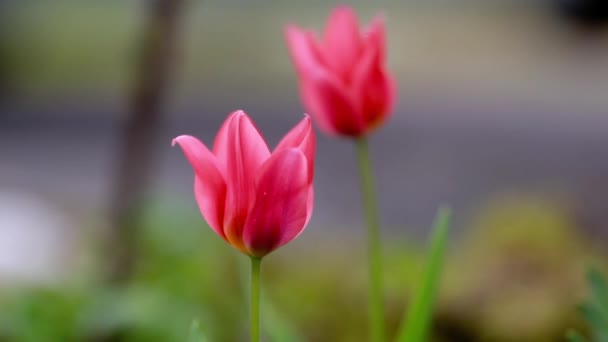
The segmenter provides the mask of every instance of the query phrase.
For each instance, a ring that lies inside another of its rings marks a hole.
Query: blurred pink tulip
[[[364,136],[385,121],[390,114],[395,95],[395,84],[385,67],[385,35],[383,19],[376,18],[366,30],[360,30],[355,12],[350,7],[342,6],[334,9],[327,24],[324,36],[318,40],[313,32],[291,25],[286,27],[286,37],[291,56],[299,75],[301,96],[305,107],[319,126],[328,134],[356,137]]]
[[[194,189],[195,197],[203,216],[211,228],[231,245],[250,256],[261,257],[269,253],[294,239],[303,231],[311,216],[313,208],[313,179],[315,148],[316,142],[310,119],[308,115],[284,137],[272,153],[251,119],[242,111],[236,111],[229,116],[218,132],[211,151],[195,137],[183,135],[174,139],[172,144],[179,144],[195,172]]]

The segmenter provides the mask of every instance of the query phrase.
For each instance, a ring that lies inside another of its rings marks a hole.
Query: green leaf
[[[579,307],[581,313],[590,329],[590,334],[594,342],[608,342],[608,286],[604,277],[597,269],[590,268],[586,274],[587,286],[589,287],[591,294],[590,298],[584,301]],[[567,339],[574,342],[581,341],[585,341],[585,339],[572,329],[567,335]]]
[[[600,308],[598,307],[596,303],[592,302],[585,302],[580,305],[579,309],[588,325],[595,331],[593,332],[599,333],[606,329],[607,327],[605,318],[602,313]]]
[[[592,294],[592,298],[581,305],[581,311],[587,322],[591,326],[593,338],[599,342],[604,342],[608,341],[608,286],[602,274],[596,269],[590,268],[587,274],[587,282]]]
[[[268,299],[262,299],[262,325],[266,331],[270,340],[270,341],[283,342],[301,342],[302,340],[298,335],[292,325],[285,319],[281,315]],[[269,297],[263,296],[267,298]]]
[[[398,341],[401,342],[417,342],[426,341],[431,322],[433,309],[443,264],[451,215],[451,211],[447,208],[440,208],[435,219],[433,233],[430,246],[430,252],[424,274],[418,287],[418,291],[401,326]]]
[[[593,297],[593,301],[596,305],[600,311],[606,323],[608,323],[608,287],[604,278],[598,270],[591,268],[587,274],[587,283],[591,290]]]
[[[587,340],[578,332],[574,330],[569,330],[566,335],[566,340],[569,342],[586,342]]]
[[[194,320],[191,325],[189,339],[188,337],[188,342],[206,342],[208,341],[205,336],[202,330],[198,321],[199,320]]]

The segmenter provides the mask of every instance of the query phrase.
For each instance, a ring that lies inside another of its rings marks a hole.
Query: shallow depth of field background
[[[0,341],[130,340],[183,341],[193,319],[198,319],[213,342],[246,340],[246,258],[222,242],[203,222],[192,196],[192,170],[179,149],[169,146],[173,136],[192,133],[209,144],[228,113],[242,108],[254,119],[272,147],[302,116],[296,80],[281,30],[289,22],[320,30],[334,4],[321,1],[180,1],[168,83],[163,93],[161,120],[149,154],[136,155],[135,165],[145,165],[145,192],[130,233],[113,229],[112,210],[121,196],[119,161],[125,146],[125,124],[133,106],[133,89],[142,76],[136,73],[152,1],[0,1]],[[601,0],[388,1],[350,1],[366,23],[378,12],[387,18],[389,65],[399,83],[398,102],[390,121],[371,138],[385,241],[386,298],[390,329],[394,332],[417,281],[432,218],[439,204],[448,204],[454,209],[454,226],[432,332],[436,341],[559,341],[568,327],[582,327],[576,306],[585,295],[584,272],[588,265],[608,266],[608,23],[605,4],[587,13],[576,6]],[[318,135],[315,214],[303,236],[267,258],[263,269],[265,297],[263,319],[269,341],[361,341],[366,332],[366,267],[354,148],[349,141]],[[121,280],[107,279],[108,265],[124,252],[136,261]]]

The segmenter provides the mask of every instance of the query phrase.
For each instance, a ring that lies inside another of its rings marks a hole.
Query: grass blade
[[[397,341],[400,342],[417,342],[426,341],[431,321],[436,294],[440,280],[451,217],[451,211],[446,208],[441,208],[438,212],[434,224],[433,233],[430,246],[430,252],[422,280],[418,287],[417,292],[411,305],[407,315],[403,321]]]
[[[205,336],[202,330],[198,321],[199,320],[194,320],[191,325],[189,339],[188,337],[188,342],[206,342],[208,341]]]
[[[566,340],[569,342],[586,342],[587,340],[578,332],[574,330],[569,330],[566,335]]]
[[[587,283],[590,288],[593,295],[593,300],[596,304],[600,310],[605,321],[604,323],[608,323],[608,286],[602,274],[595,268],[591,268],[587,274]]]
[[[590,268],[586,275],[587,285],[590,291],[590,298],[579,305],[579,310],[590,330],[591,340],[598,342],[608,342],[608,285],[603,275],[596,268]],[[568,341],[572,342],[587,341],[584,337],[574,330],[571,329],[566,336]]]

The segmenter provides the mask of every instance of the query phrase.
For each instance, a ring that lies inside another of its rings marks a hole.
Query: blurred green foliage
[[[0,39],[0,50],[3,58],[0,62],[6,71],[3,77],[7,78],[12,87],[35,92],[44,89],[51,89],[55,92],[84,88],[96,91],[123,86],[130,80],[135,54],[139,16],[142,12],[137,2],[127,1],[89,2],[85,3],[72,1],[25,1],[7,3],[4,9],[5,13],[3,25],[4,31]]]
[[[8,86],[31,96],[82,93],[89,93],[123,97],[131,83],[146,13],[145,1],[118,1],[86,2],[70,0],[47,1],[11,1],[4,5],[0,37],[0,67],[3,71],[0,78],[4,78]],[[241,6],[247,2],[237,1],[235,5],[227,5],[225,1],[191,1],[181,13],[180,30],[175,72],[180,73],[180,85],[200,87],[199,80],[213,81],[215,88],[218,82],[229,82],[235,78],[240,83],[252,85],[262,81],[267,84],[291,82],[292,72],[280,32],[284,21],[280,13],[286,9],[293,11],[290,5],[276,7],[277,2],[269,2],[264,6]],[[248,22],[247,36],[243,38],[243,31],[235,28],[232,22]],[[276,71],[277,59],[284,67],[283,73]],[[269,32],[276,32],[271,39],[250,39],[269,36]],[[250,63],[242,63],[242,54],[247,54]],[[269,78],[268,71],[275,71]],[[268,50],[276,52],[269,55]]]
[[[196,319],[192,324],[191,326],[190,335],[188,341],[189,342],[206,342],[208,341],[205,336],[204,333],[201,328],[199,323]]]
[[[125,288],[103,288],[95,278],[59,284],[18,289],[4,288],[0,294],[0,339],[8,341],[71,341],[119,336],[128,341],[187,341],[191,337],[193,319],[199,321],[208,341],[243,341],[247,337],[246,258],[226,244],[206,226],[192,203],[162,201],[151,205],[139,243],[140,259],[132,282]],[[438,294],[431,341],[556,341],[564,339],[564,331],[571,327],[586,331],[575,309],[586,292],[582,273],[589,262],[604,266],[602,254],[594,253],[560,204],[537,197],[501,197],[496,201],[489,201],[469,228],[452,240],[446,253],[445,273]],[[268,341],[355,341],[366,335],[366,276],[362,243],[343,230],[307,232],[303,240],[268,257],[263,267],[262,331]],[[423,276],[424,247],[415,242],[393,238],[385,245],[387,315],[391,336],[395,336],[415,285]],[[103,262],[103,251],[99,256],[99,262]]]
[[[597,269],[593,268],[587,272],[587,284],[590,292],[589,297],[580,306],[580,310],[590,330],[591,341],[598,342],[604,342],[608,341],[608,286],[605,278]],[[583,342],[588,340],[583,335],[575,330],[570,330],[567,335],[569,342]]]
[[[485,341],[554,341],[563,340],[564,327],[581,325],[576,316],[576,306],[584,292],[583,274],[588,261],[598,259],[599,255],[590,248],[591,244],[581,234],[569,213],[567,203],[536,196],[506,195],[486,203],[471,228],[470,235],[465,236],[450,259],[447,270],[442,310],[439,314],[447,320],[446,325],[457,329],[461,332]]]

